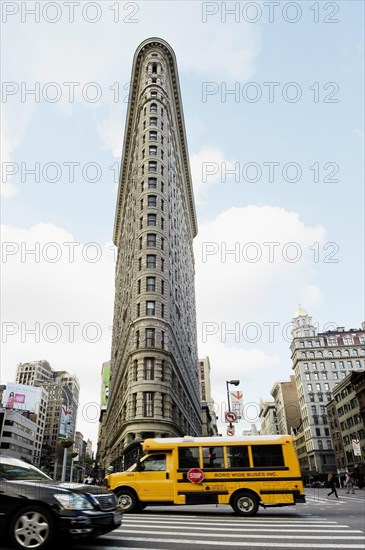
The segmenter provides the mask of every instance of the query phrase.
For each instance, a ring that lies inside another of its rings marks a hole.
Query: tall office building
[[[293,368],[297,387],[301,417],[301,429],[303,434],[299,434],[302,448],[305,442],[306,453],[300,453],[299,458],[303,473],[326,473],[335,469],[335,458],[327,414],[326,406],[332,399],[332,393],[336,385],[351,372],[365,368],[365,323],[361,324],[363,328],[346,330],[342,327],[320,333],[313,324],[311,318],[303,308],[299,308],[294,317],[292,334],[293,338],[291,346]]]
[[[107,438],[106,449],[100,449],[101,456],[118,468],[126,465],[133,442],[153,436],[199,435],[201,431],[199,384],[197,365],[196,321],[194,279],[193,239],[197,232],[197,226],[182,105],[175,55],[170,45],[160,39],[152,38],[144,41],[137,49],[133,62],[114,230],[114,242],[118,250],[115,283],[115,299],[109,397],[105,418]]]
[[[36,445],[39,438],[39,448],[35,447],[34,462],[48,467],[50,472],[56,479],[61,477],[63,450],[57,444],[61,430],[65,429],[60,425],[65,419],[65,413],[67,409],[67,437],[74,438],[80,388],[77,377],[65,371],[54,371],[48,362],[42,360],[25,363],[21,363],[17,366],[16,383],[42,387],[42,397],[45,392],[47,398],[45,402],[41,401],[36,440]]]

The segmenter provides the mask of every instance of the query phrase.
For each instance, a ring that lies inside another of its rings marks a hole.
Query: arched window
[[[157,104],[155,103],[151,103],[150,108],[150,113],[155,113],[159,112],[157,110]]]

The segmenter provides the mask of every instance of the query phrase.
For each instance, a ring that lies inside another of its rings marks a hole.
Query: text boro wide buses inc
[[[150,505],[230,504],[237,515],[250,516],[256,514],[259,506],[287,506],[305,502],[304,489],[299,465],[292,439],[288,434],[279,436],[224,437],[215,438],[207,437],[196,437],[146,439],[142,444],[143,455],[128,470],[107,475],[108,486],[117,496],[121,507],[127,512],[138,511]]]

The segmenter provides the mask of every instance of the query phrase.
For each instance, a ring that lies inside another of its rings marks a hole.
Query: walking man
[[[336,488],[335,480],[335,476],[331,473],[328,475],[327,484],[328,488],[332,489],[331,490],[329,494],[328,492],[328,497],[334,493],[337,500],[338,498],[338,496]]]
[[[352,493],[350,494],[355,494],[353,482],[353,477],[351,472],[347,472],[346,474],[346,478],[345,482],[347,489],[346,493],[349,494],[350,491]]]

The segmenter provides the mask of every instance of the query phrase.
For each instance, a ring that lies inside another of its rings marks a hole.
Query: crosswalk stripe
[[[238,527],[244,529],[248,527],[258,527],[261,529],[262,527],[281,528],[299,527],[314,528],[323,526],[323,521],[319,522],[305,522],[305,523],[297,521],[293,522],[270,523],[265,521],[265,522],[256,523],[244,519],[240,522],[234,523],[225,523],[223,528],[232,527]],[[176,523],[172,520],[158,519],[142,518],[144,519],[128,518],[129,519],[123,518],[123,526],[127,523],[132,525],[143,523],[143,525],[156,524],[156,520],[161,525],[170,525]],[[201,521],[189,522],[189,526],[205,526],[217,524],[217,525],[222,526],[221,520],[217,519],[213,521]],[[334,523],[326,522],[326,528],[330,524],[331,529],[346,528],[346,525]],[[180,527],[182,522],[178,522]]]
[[[186,544],[202,546],[202,545],[213,546],[252,547],[258,547],[262,548],[262,542],[248,541],[239,541],[235,542],[231,541],[216,541],[210,540],[205,542],[201,540],[191,539],[154,538],[146,537],[134,537],[124,536],[122,540],[133,542],[145,542],[159,543]],[[350,544],[342,543],[338,544],[324,543],[326,544],[304,542],[300,543],[292,541],[287,543],[283,542],[265,541],[265,548],[312,548],[318,550],[329,548],[330,549],[365,549],[363,544]],[[100,547],[94,547],[88,546],[88,550],[100,550]],[[109,548],[103,545],[103,550],[109,550]],[[113,538],[109,535],[106,535],[105,538]],[[142,550],[152,550],[145,547]],[[115,546],[110,548],[115,550]],[[132,550],[136,550],[134,546]]]
[[[158,525],[151,523],[143,523],[144,527],[148,527],[150,529],[158,529],[162,528],[175,529],[180,529],[192,531],[201,529],[201,527],[199,526],[194,527],[190,525],[188,526],[173,526],[169,525],[168,527],[163,525],[163,522],[158,522]],[[362,530],[340,529],[336,529],[336,533],[362,533]],[[311,533],[333,534],[333,530],[323,529],[316,529],[318,530],[311,529]],[[309,531],[306,529],[300,529],[297,528],[293,529],[286,529],[285,532],[288,533],[306,533]],[[204,530],[207,531],[222,531],[226,532],[226,527],[205,527]],[[245,533],[250,532],[257,531],[256,527],[248,528],[244,527],[243,530]],[[260,528],[260,532],[267,532],[274,533],[276,532],[269,528]],[[131,530],[136,524],[128,526],[123,526]],[[118,530],[124,530],[121,526]]]
[[[324,536],[308,534],[298,536],[294,535],[286,535],[282,533],[278,534],[271,533],[270,535],[252,534],[245,532],[241,534],[223,533],[214,533],[214,537],[235,538],[253,538],[268,539],[266,538],[275,539],[304,539],[328,540],[328,535]],[[363,540],[364,538],[362,533],[360,536],[356,535],[347,536],[336,536],[329,537],[334,540]],[[122,528],[118,528],[117,532],[118,534],[135,532],[139,533],[140,529],[135,529],[131,527],[126,529]],[[173,535],[186,535],[186,533],[182,531],[174,531]],[[194,536],[205,537],[206,533],[194,533]],[[163,535],[166,531],[158,531],[153,534],[159,535]],[[156,525],[155,529],[160,529],[160,527]],[[356,531],[360,533],[362,531]]]

